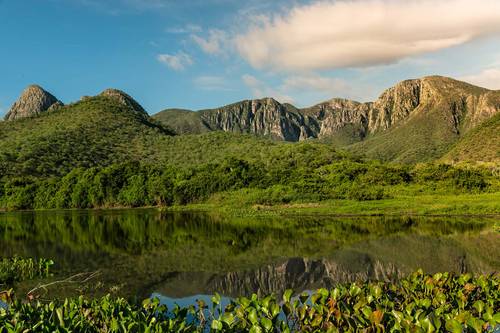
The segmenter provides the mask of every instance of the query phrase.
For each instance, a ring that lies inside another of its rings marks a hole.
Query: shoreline
[[[316,202],[293,202],[284,204],[268,205],[262,205],[247,203],[236,204],[228,200],[216,202],[210,199],[204,202],[184,205],[135,207],[117,206],[90,208],[51,209],[19,210],[12,210],[0,209],[0,213],[31,212],[74,211],[95,211],[146,210],[150,209],[168,212],[210,212],[226,214],[230,216],[284,216],[289,215],[345,217],[392,216],[438,217],[469,217],[500,218],[500,192],[493,193],[450,195],[424,195],[409,197],[405,196],[388,199],[365,201],[358,201],[342,199],[320,201]]]

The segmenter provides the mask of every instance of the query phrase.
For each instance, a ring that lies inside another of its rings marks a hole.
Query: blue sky
[[[66,103],[78,100],[82,95],[94,95],[109,87],[121,89],[133,96],[152,114],[169,107],[200,109],[218,106],[244,99],[271,96],[281,101],[306,106],[334,97],[345,97],[363,101],[373,100],[384,90],[400,80],[434,74],[456,77],[493,89],[500,89],[500,0],[365,0],[343,1],[185,0],[0,0],[0,114],[5,113],[27,84],[38,83]]]

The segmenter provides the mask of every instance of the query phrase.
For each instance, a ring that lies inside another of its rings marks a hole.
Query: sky
[[[200,0],[0,0],[0,116],[5,114],[27,85],[39,84],[65,103],[77,101],[84,95],[95,95],[107,88],[121,89],[135,98],[151,115],[166,108],[182,108],[196,110],[220,106],[245,99],[271,97],[303,108],[337,96],[362,101],[374,100],[384,90],[402,80],[430,75],[444,75],[467,81],[491,89],[500,89],[500,0]]]

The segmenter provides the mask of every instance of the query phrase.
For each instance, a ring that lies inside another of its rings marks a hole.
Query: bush
[[[384,190],[381,186],[358,184],[354,183],[350,188],[347,193],[347,198],[353,200],[361,201],[380,200],[384,198]]]
[[[488,183],[486,182],[485,177],[483,173],[477,170],[465,169],[454,169],[449,171],[449,177],[451,182],[456,188],[471,191],[482,191],[488,187]]]

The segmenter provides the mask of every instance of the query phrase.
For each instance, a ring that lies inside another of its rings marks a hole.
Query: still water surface
[[[16,286],[16,293],[21,296],[36,285],[64,279],[78,273],[95,272],[94,277],[85,282],[58,283],[39,291],[41,298],[67,297],[82,294],[94,296],[112,293],[120,296],[143,298],[153,295],[159,295],[169,302],[192,302],[196,298],[216,292],[228,297],[252,294],[279,293],[289,288],[299,291],[331,286],[338,282],[372,279],[384,280],[395,279],[419,268],[430,273],[441,271],[488,273],[500,270],[500,236],[498,219],[486,218],[442,217],[438,218],[406,217],[330,217],[326,216],[246,217],[230,218],[211,213],[196,212],[166,213],[152,210],[63,211],[0,213],[0,256],[46,257],[55,260],[54,276],[48,279],[24,282]]]

